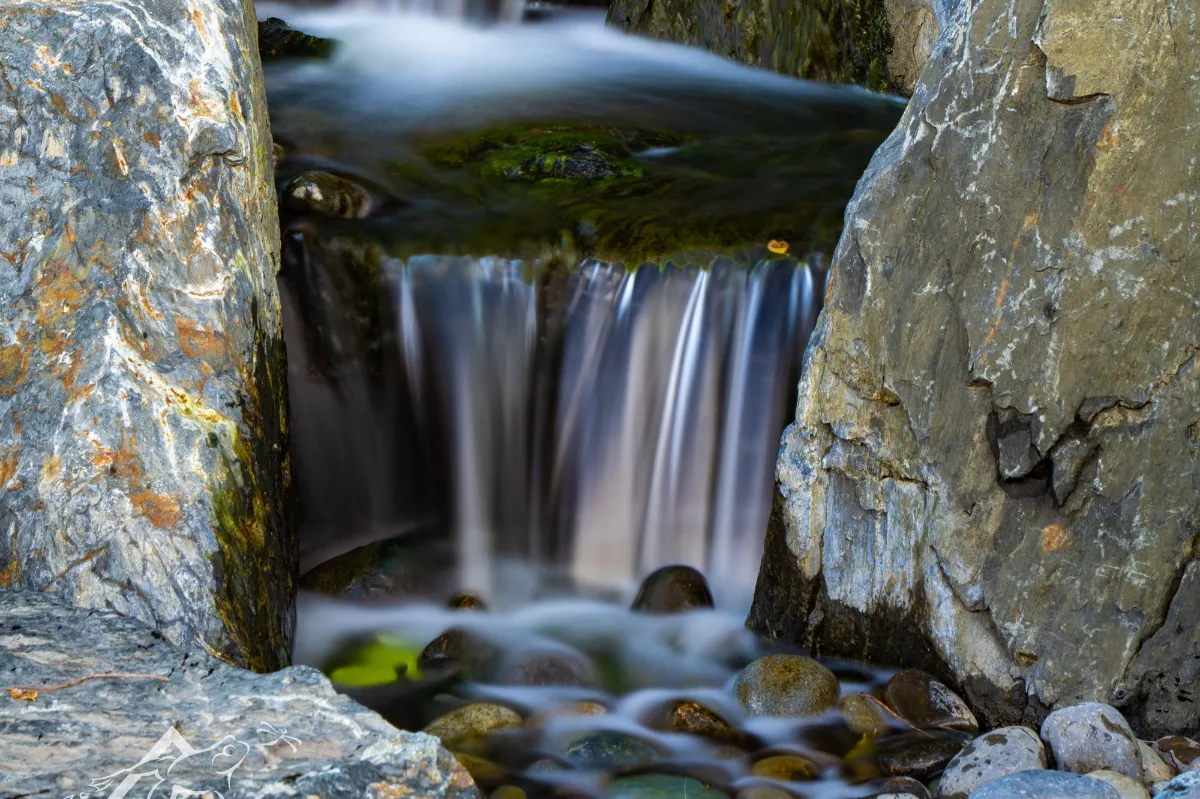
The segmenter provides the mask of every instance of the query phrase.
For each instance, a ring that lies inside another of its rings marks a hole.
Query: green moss
[[[333,683],[355,687],[368,687],[392,683],[401,678],[415,680],[421,677],[417,662],[423,647],[398,636],[380,634],[346,651],[326,668],[328,675]]]
[[[296,551],[290,499],[290,467],[287,454],[287,401],[284,386],[286,363],[282,339],[265,335],[254,300],[250,316],[255,333],[253,370],[247,382],[249,393],[241,399],[244,433],[234,440],[219,440],[221,473],[211,485],[217,550],[212,559],[217,588],[216,611],[223,622],[225,637],[216,643],[208,642],[218,655],[240,666],[260,671],[273,671],[289,664],[294,621]]]
[[[263,62],[292,58],[323,59],[330,57],[335,47],[335,41],[306,34],[293,28],[281,19],[272,17],[258,22],[258,36],[260,57]]]

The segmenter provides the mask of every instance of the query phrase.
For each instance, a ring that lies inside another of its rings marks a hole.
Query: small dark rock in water
[[[295,177],[284,189],[281,201],[282,208],[298,213],[317,213],[331,218],[360,219],[370,215],[374,204],[370,192],[360,185],[346,178],[327,172],[317,170],[303,173]]]
[[[590,686],[595,684],[591,666],[580,656],[564,652],[537,652],[523,654],[515,661],[503,667],[495,682],[503,685],[546,686]]]
[[[818,777],[819,771],[817,764],[807,758],[797,755],[776,755],[763,758],[754,762],[750,770],[753,776],[791,782],[810,780]]]
[[[886,782],[882,791],[877,795],[875,799],[930,799],[931,795],[929,790],[918,780],[908,777],[893,777]]]
[[[331,40],[309,35],[295,29],[282,19],[272,17],[258,22],[258,36],[260,57],[263,62],[292,58],[327,58],[332,54],[335,43]]]
[[[941,773],[951,761],[971,740],[967,733],[939,732],[934,733],[912,732],[886,738],[879,742],[876,750],[880,769],[889,776],[910,777],[920,780],[928,780]]]
[[[661,774],[649,774],[615,779],[607,788],[604,795],[608,799],[729,799],[725,793],[692,778]]]
[[[832,707],[837,703],[839,690],[838,682],[830,670],[812,658],[798,655],[776,654],[763,657],[746,666],[735,678],[733,688],[735,696],[750,715],[803,716],[819,713]]]
[[[575,766],[586,769],[643,766],[650,765],[658,759],[658,752],[650,745],[632,736],[614,732],[602,732],[580,738],[570,744],[566,751],[566,757]]]
[[[1049,714],[1043,723],[1040,734],[1059,769],[1080,774],[1106,769],[1118,772],[1137,780],[1141,779],[1141,760],[1138,742],[1124,717],[1114,708],[1105,704],[1089,702],[1057,710]]]
[[[1185,771],[1200,765],[1200,743],[1183,736],[1168,736],[1155,741],[1153,748],[1165,762],[1180,771]]]
[[[1045,770],[1034,770],[1012,774],[984,784],[970,795],[971,799],[1122,799],[1115,788],[1097,779],[1074,774]]]
[[[899,672],[890,679],[885,688],[886,703],[904,720],[921,729],[939,729],[958,730],[974,734],[979,730],[978,721],[965,702],[946,686],[925,672],[913,669]]]
[[[473,665],[485,660],[495,652],[495,647],[486,639],[469,629],[455,626],[435,639],[422,650],[417,661],[418,668],[423,672],[460,669],[471,670]]]
[[[405,534],[359,547],[315,566],[300,578],[300,587],[346,599],[357,600],[437,593],[444,580],[450,579],[457,567],[453,546],[441,528],[434,527]]]
[[[554,152],[528,158],[521,165],[520,177],[535,180],[550,178],[580,179],[589,180],[606,178],[619,174],[620,168],[610,159],[602,153],[587,145],[578,145],[573,152]]]
[[[447,605],[454,610],[487,610],[487,606],[482,599],[468,592],[460,592],[453,595]]]
[[[877,734],[891,727],[902,729],[910,729],[909,725],[893,713],[887,706],[871,695],[863,693],[845,695],[839,701],[838,706],[849,729],[860,735]]]
[[[714,607],[714,602],[707,580],[699,571],[689,566],[675,565],[660,568],[645,578],[631,607],[635,611],[664,614]]]
[[[670,730],[706,738],[715,742],[740,746],[745,744],[748,737],[719,715],[697,702],[689,700],[681,700],[672,703],[666,711],[666,727]]]
[[[1046,769],[1048,762],[1046,752],[1041,740],[1033,730],[1018,725],[994,730],[975,739],[953,758],[942,775],[938,794],[940,799],[967,799],[974,790],[989,781],[1020,771]]]

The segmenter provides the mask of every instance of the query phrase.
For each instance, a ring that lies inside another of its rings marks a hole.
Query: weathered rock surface
[[[0,591],[0,796],[60,797],[115,790],[128,778],[134,781],[128,796],[145,796],[155,783],[155,767],[165,780],[153,795],[174,795],[174,785],[196,792],[219,791],[228,799],[252,797],[372,797],[420,796],[471,799],[479,795],[466,772],[432,736],[398,731],[373,712],[334,691],[326,678],[311,668],[297,666],[263,676],[226,665],[198,648],[179,648],[142,624],[107,611],[72,608],[46,593]],[[148,757],[165,753],[165,760],[151,763]],[[126,676],[83,678],[115,673]]]
[[[973,740],[948,764],[940,780],[937,796],[941,799],[967,799],[974,790],[990,781],[1021,771],[1046,769],[1048,763],[1046,753],[1039,736],[1027,727],[1002,727]]]
[[[1045,720],[1041,729],[1041,736],[1059,769],[1084,774],[1099,770],[1112,770],[1138,780],[1142,777],[1141,753],[1138,743],[1125,719],[1112,707],[1098,703],[1085,703],[1054,711]]]
[[[1012,774],[987,783],[972,793],[970,799],[1122,799],[1116,789],[1104,782],[1090,777],[1046,770],[1033,770]]]
[[[1200,771],[1189,771],[1176,777],[1164,786],[1161,791],[1155,794],[1154,799],[1200,799]]]
[[[607,21],[639,34],[700,47],[738,61],[794,76],[832,82],[856,83],[877,90],[910,94],[943,28],[952,18],[953,0],[767,0],[731,5],[720,0],[612,0]]]
[[[172,642],[198,637],[239,664],[277,669],[290,659],[295,547],[290,517],[284,356],[275,279],[279,244],[267,119],[250,0],[171,0],[131,6],[88,0],[17,0],[0,5],[0,224],[0,513],[0,586],[53,590],[80,606],[108,608],[156,624]]]
[[[1200,602],[1200,490],[1200,227],[1197,222],[1200,126],[1200,9],[1193,3],[1151,0],[1097,3],[1081,0],[980,0],[939,40],[900,126],[877,152],[848,209],[823,314],[809,351],[795,421],[785,434],[777,467],[776,503],[751,621],[759,628],[826,653],[920,667],[954,682],[987,726],[1039,721],[1047,708],[1096,699],[1121,707],[1137,731],[1153,735],[1197,728],[1200,710],[1190,693],[1200,674],[1200,628],[1188,619]]]

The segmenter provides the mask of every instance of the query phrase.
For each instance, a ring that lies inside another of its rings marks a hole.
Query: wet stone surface
[[[777,654],[763,657],[750,664],[739,673],[734,683],[734,695],[749,714],[756,715],[803,716],[821,712],[834,706],[838,699],[838,682],[830,670],[813,659],[798,655]]]
[[[885,689],[886,702],[901,718],[919,728],[957,730],[973,734],[979,730],[978,721],[965,702],[946,686],[925,672],[918,670],[906,670],[898,673],[889,680]]]
[[[674,613],[689,610],[713,607],[713,597],[706,579],[697,569],[686,566],[666,566],[652,573],[645,578],[632,604],[632,610],[650,613]]]

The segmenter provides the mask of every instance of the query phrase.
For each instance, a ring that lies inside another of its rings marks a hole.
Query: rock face
[[[830,82],[853,82],[876,90],[910,94],[942,30],[951,19],[956,0],[769,0],[735,4],[720,0],[612,0],[607,21],[639,34],[700,47],[741,62],[794,76]]]
[[[373,712],[334,691],[326,678],[309,667],[294,667],[263,676],[223,664],[198,648],[180,649],[137,622],[106,611],[75,609],[46,594],[11,590],[0,594],[0,729],[0,796],[62,797],[84,793],[112,793],[132,779],[128,796],[146,796],[155,783],[154,770],[166,776],[154,795],[174,795],[176,785],[190,792],[218,791],[228,799],[255,797],[353,796],[380,799],[407,795],[451,799],[474,799],[479,796],[469,776],[433,736],[398,731]]]
[[[1200,12],[1194,3],[1132,0],[1118,4],[1073,0],[981,0],[940,40],[898,128],[876,154],[847,211],[822,318],[809,349],[795,420],[785,433],[777,466],[777,496],[751,621],[762,630],[835,654],[924,668],[959,686],[987,726],[1039,720],[1047,708],[1093,699],[1118,706],[1143,735],[1196,729],[1200,712],[1188,689],[1200,676],[1200,629],[1187,618],[1200,603],[1200,360],[1200,228],[1197,224],[1200,124]]]
[[[284,353],[274,276],[278,263],[278,232],[267,121],[250,0],[164,0],[132,9],[92,0],[16,0],[0,6],[0,56],[6,76],[0,88],[0,327],[0,586],[55,590],[78,606],[105,607],[154,623],[173,642],[198,637],[239,664],[270,670],[289,661],[295,548],[289,514]]]

